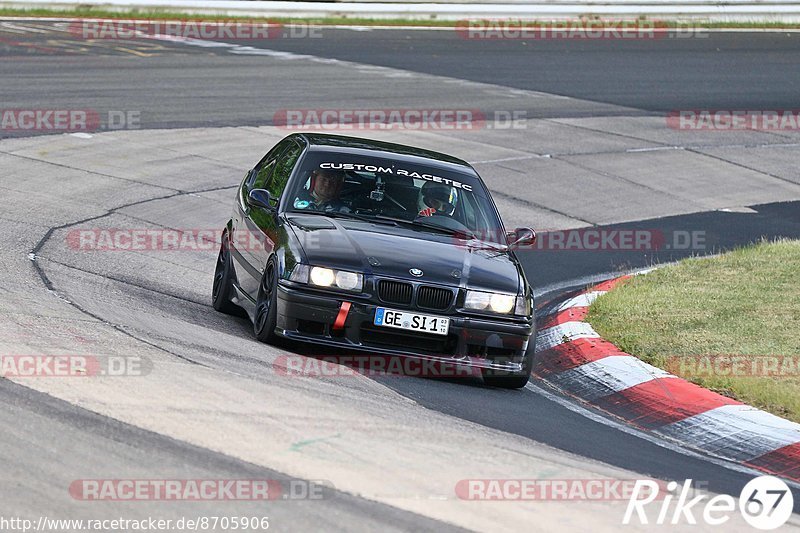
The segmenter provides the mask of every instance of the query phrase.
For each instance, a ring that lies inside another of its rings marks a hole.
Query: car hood
[[[321,215],[288,216],[286,220],[299,242],[307,263],[375,275],[516,294],[519,290],[521,276],[518,264],[514,256],[505,251],[484,246],[468,246],[466,242],[449,235],[414,229],[407,226],[394,226],[351,220],[329,218]],[[424,273],[418,277],[410,275],[410,269],[419,269]]]

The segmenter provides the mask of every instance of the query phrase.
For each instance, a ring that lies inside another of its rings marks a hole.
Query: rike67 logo
[[[663,525],[668,524],[672,525],[685,524],[695,525],[699,523],[712,526],[722,526],[729,522],[736,513],[737,509],[747,523],[754,528],[761,530],[774,530],[785,524],[792,514],[794,503],[792,492],[784,481],[774,476],[760,476],[747,483],[742,490],[737,503],[733,496],[723,494],[713,496],[706,494],[693,495],[692,480],[688,478],[682,486],[673,480],[666,485],[667,495],[662,494],[658,485],[652,480],[637,480],[622,521],[626,525],[631,523]]]

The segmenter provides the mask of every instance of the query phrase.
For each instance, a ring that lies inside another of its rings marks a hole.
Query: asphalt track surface
[[[450,31],[428,32],[421,40],[417,32],[362,32],[332,31],[324,34],[328,41],[323,55],[331,57],[477,81],[660,112],[681,109],[707,108],[712,104],[718,108],[759,109],[766,105],[777,108],[790,108],[797,105],[797,74],[794,68],[800,48],[800,34],[709,33],[699,32],[670,33],[654,39],[624,40],[495,39],[491,40],[469,39],[462,33]],[[255,44],[293,52],[320,54],[312,39],[275,39]]]
[[[319,56],[500,85],[506,87],[572,97],[608,105],[583,109],[568,100],[522,105],[445,99],[450,105],[479,104],[484,111],[512,109],[525,111],[529,117],[589,117],[622,105],[611,114],[630,115],[662,113],[680,109],[794,109],[797,105],[798,70],[796,57],[800,56],[800,33],[706,33],[689,37],[646,40],[504,40],[492,41],[463,39],[454,31],[360,31],[328,29],[304,38],[281,38],[237,41],[243,46]],[[185,47],[178,44],[140,39],[124,42],[108,39],[89,42],[65,30],[55,33],[10,33],[7,27],[0,42],[4,105],[8,107],[45,102],[52,106],[81,104],[91,109],[141,110],[143,127],[192,127],[216,125],[269,125],[276,110],[292,107],[323,108],[353,106],[342,86],[332,86],[326,76],[263,68],[259,59],[242,55],[232,58],[225,49]],[[359,103],[369,105],[393,94],[390,89],[368,98],[360,97]],[[418,93],[432,107],[436,106],[437,96],[423,86]],[[283,89],[287,85],[304,92],[301,102]],[[370,87],[351,87],[368,95]]]
[[[800,43],[795,34],[709,34],[707,38],[640,42],[469,42],[447,32],[325,30],[322,39],[276,39],[245,46],[281,50],[568,97],[515,102],[509,96],[471,98],[469,91],[445,94],[419,80],[408,107],[456,105],[490,110],[525,109],[529,118],[653,117],[675,108],[796,108]],[[368,87],[349,86],[327,76],[338,66],[261,67],[261,57],[233,56],[224,50],[171,43],[100,43],[89,46],[68,36],[17,30],[3,34],[1,70],[4,108],[60,107],[142,111],[142,128],[188,128],[269,125],[275,110],[288,108],[359,107],[373,94]],[[2,510],[5,515],[74,511],[75,503],[55,495],[91,462],[93,473],[140,464],[139,477],[260,477],[283,478],[279,468],[273,470],[81,409],[80,401],[66,402],[2,379],[4,426],[17,428],[2,435],[4,461]],[[521,391],[498,391],[473,383],[382,376],[374,380],[430,411],[524,438],[534,450],[541,444],[646,477],[703,480],[712,492],[737,495],[752,474],[651,442],[582,412],[534,383]],[[753,209],[728,211],[711,210],[660,216],[655,207],[609,219],[610,224],[578,213],[547,213],[550,228],[586,223],[602,229],[646,228],[667,236],[680,231],[702,231],[706,241],[703,249],[594,252],[535,250],[520,254],[527,272],[543,295],[539,302],[604,274],[635,269],[692,255],[715,253],[765,237],[800,237],[800,210],[797,202],[778,202],[753,190],[752,201],[732,204]],[[164,289],[169,270],[150,281],[143,272],[127,272],[118,264],[96,267],[62,253],[45,238],[33,250],[47,258],[34,281],[67,296],[91,320],[126,324],[115,310],[119,298],[137,302],[133,307],[163,313],[216,333],[247,338],[249,329],[245,321],[215,315],[195,289]],[[270,516],[292,531],[317,526],[437,530],[445,523],[341,491],[325,500],[270,507]],[[121,328],[138,340],[175,350],[176,354],[222,372],[242,372],[258,378],[266,371],[254,356],[215,350],[208,340],[165,333],[146,320]],[[197,225],[189,213],[172,217],[134,197],[113,217],[129,217],[169,224]],[[200,193],[223,204],[239,176],[228,182],[212,182]],[[409,102],[408,87],[381,86],[376,105],[385,106],[386,98]],[[39,236],[60,234],[47,228],[92,220],[78,207],[65,224],[43,224]],[[104,295],[95,285],[97,272],[104,272],[112,290]],[[797,176],[773,170],[769,175],[791,183]],[[800,491],[795,489],[795,512],[800,512]],[[6,166],[3,179],[12,178],[16,169]],[[169,513],[184,514],[184,509],[171,507]],[[797,162],[796,154],[783,161]]]

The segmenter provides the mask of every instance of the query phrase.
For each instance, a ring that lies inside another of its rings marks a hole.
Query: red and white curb
[[[601,338],[585,320],[589,305],[597,298],[631,276],[622,276],[602,283],[549,307],[549,312],[538,319],[538,330],[536,342],[536,362],[533,374],[567,394],[617,417],[640,429],[711,455],[748,466],[795,481],[800,481],[800,425],[697,386],[623,352],[611,343]]]

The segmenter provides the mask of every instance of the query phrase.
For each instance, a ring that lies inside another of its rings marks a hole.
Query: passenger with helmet
[[[453,187],[439,182],[428,181],[422,187],[420,191],[418,204],[419,210],[418,217],[427,217],[436,215],[449,217],[453,215],[458,201],[458,191]]]
[[[325,169],[315,169],[310,176],[310,185],[308,190],[302,189],[293,203],[294,208],[327,211],[350,212],[349,208],[340,200],[340,193],[345,180],[345,174],[341,171]]]

